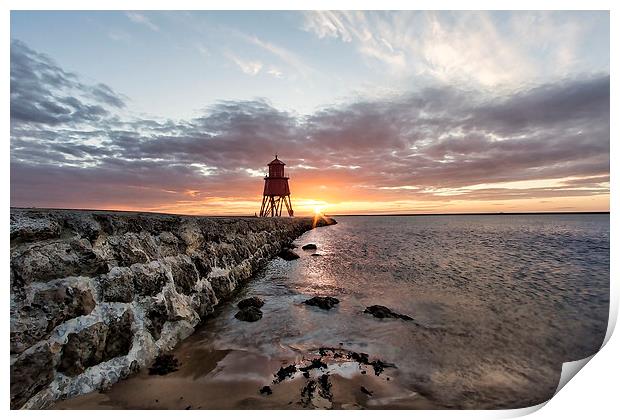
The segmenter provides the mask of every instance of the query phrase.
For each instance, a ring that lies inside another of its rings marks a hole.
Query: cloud
[[[143,14],[135,12],[125,12],[126,15],[132,22],[140,24],[145,26],[154,31],[159,31],[159,27],[153,23],[150,19]]]
[[[568,12],[523,12],[508,14],[504,12],[415,12],[313,11],[304,13],[302,28],[324,40],[335,39],[352,45],[371,67],[378,67],[378,71],[387,70],[401,77],[426,77],[436,82],[458,83],[490,88],[504,87],[521,88],[524,83],[534,81],[538,83],[564,77],[571,74],[588,72],[594,67],[596,71],[609,72],[609,62],[603,63],[593,59],[583,40],[599,26],[609,25],[609,15],[604,13],[581,14]]]
[[[241,69],[243,73],[254,76],[260,72],[263,67],[263,65],[260,61],[256,60],[244,60],[238,57],[231,52],[227,52],[226,57],[237,65]]]
[[[76,75],[65,71],[55,64],[50,58],[31,49],[21,42],[14,40],[11,44],[11,68],[10,72],[11,82],[11,121],[22,123],[33,123],[51,125],[89,123],[98,123],[110,116],[110,109],[119,109],[126,106],[123,97],[104,84],[88,85],[82,83]]]
[[[262,40],[255,36],[250,36],[237,32],[236,34],[247,42],[259,47],[277,57],[284,63],[292,68],[303,77],[308,77],[315,70],[309,66],[296,54],[285,48],[269,42]]]
[[[440,84],[381,99],[351,101],[327,107],[307,116],[277,109],[266,99],[218,102],[204,109],[201,115],[189,120],[120,119],[113,111],[125,105],[123,98],[106,85],[89,85],[17,40],[11,48],[11,204],[21,206],[108,207],[187,211],[198,208],[216,211],[227,201],[234,209],[251,206],[263,187],[255,175],[264,172],[264,165],[277,152],[288,164],[296,197],[309,199],[318,195],[329,202],[391,203],[401,209],[412,201],[429,206],[459,200],[481,201],[514,200],[529,198],[597,197],[609,195],[609,123],[610,78],[608,74],[569,78],[522,89],[509,95],[491,96],[483,90],[457,88]]]

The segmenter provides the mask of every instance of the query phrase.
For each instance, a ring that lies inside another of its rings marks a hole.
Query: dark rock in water
[[[327,364],[323,363],[320,358],[317,358],[312,360],[311,364],[307,366],[299,368],[300,371],[304,372],[308,372],[309,370],[316,369],[321,369],[319,368],[327,369]]]
[[[177,359],[171,354],[158,355],[153,364],[149,369],[149,375],[164,375],[178,370],[179,363]]]
[[[307,244],[303,246],[302,245],[302,250],[316,250],[317,248],[316,244]]]
[[[261,308],[264,304],[264,300],[256,296],[241,300],[237,305],[239,309],[244,309],[250,307]]]
[[[301,402],[304,406],[308,407],[307,406],[311,405],[313,396],[317,386],[317,384],[315,380],[311,380],[307,382],[307,384],[302,388],[301,393]]]
[[[359,353],[352,351],[351,351],[347,357],[361,364],[369,364],[369,358],[368,360],[369,355],[365,353]]]
[[[323,374],[319,379],[318,381],[320,389],[319,390],[319,395],[324,398],[330,401],[332,401],[333,395],[331,391],[332,384],[329,380],[329,375],[327,374]]]
[[[397,313],[386,307],[381,305],[372,305],[365,309],[364,313],[368,313],[372,315],[377,318],[398,318],[409,321],[414,319],[409,316]]]
[[[325,310],[329,310],[339,303],[339,301],[337,298],[329,297],[330,296],[321,297],[317,296],[307,300],[302,303],[311,306],[316,306],[320,308]]]
[[[373,368],[376,376],[378,376],[383,372],[385,368],[393,368],[397,367],[394,364],[386,362],[383,361],[378,359],[369,363]]]
[[[263,314],[259,308],[252,306],[248,306],[236,313],[234,317],[242,321],[251,322],[255,322],[261,319]]]
[[[314,257],[319,257],[323,255],[318,253],[314,253],[310,255]]]
[[[374,393],[370,391],[363,386],[361,386],[360,389],[363,393],[369,396],[372,396],[373,394]]]
[[[290,365],[285,367],[281,367],[277,373],[275,375],[277,379],[273,381],[275,382],[273,383],[277,383],[282,381],[288,377],[291,377],[296,371],[297,373],[297,369],[295,365]]]
[[[303,372],[303,376],[306,378],[309,378],[310,376],[309,372],[308,371],[304,371],[306,372]]]
[[[285,248],[277,255],[281,258],[287,261],[289,261],[294,260],[299,258],[299,255],[292,251],[291,249]]]
[[[262,394],[271,395],[273,392],[270,386],[264,386],[259,390],[260,394]]]

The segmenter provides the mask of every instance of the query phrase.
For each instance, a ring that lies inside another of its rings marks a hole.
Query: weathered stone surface
[[[108,243],[114,251],[115,258],[120,266],[129,266],[136,263],[147,263],[152,260],[157,259],[157,247],[152,237],[144,232],[136,233],[131,232],[118,236],[112,236],[107,239]]]
[[[44,243],[35,243],[22,250],[12,252],[11,261],[11,266],[20,284],[45,281],[72,276],[85,276],[107,272],[107,264],[93,252],[90,242],[86,239],[72,239],[67,241],[60,240]]]
[[[10,372],[11,383],[10,387],[11,399],[11,408],[14,409],[21,407],[28,398],[35,394],[46,386],[52,381],[54,374],[54,357],[49,345],[46,343],[32,348],[20,355],[15,362],[11,365]]]
[[[54,220],[46,218],[32,218],[28,217],[18,218],[11,215],[11,219],[10,236],[11,240],[29,241],[43,240],[60,237],[61,230],[61,226]]]
[[[164,302],[153,301],[146,305],[147,306],[145,311],[147,319],[145,324],[146,328],[155,340],[159,340],[163,326],[168,319],[168,312],[166,306]]]
[[[124,212],[20,209],[11,209],[10,331],[11,337],[11,407],[41,408],[48,406],[54,399],[70,397],[108,386],[134,371],[140,366],[148,366],[160,351],[172,349],[178,342],[191,334],[200,321],[213,312],[218,303],[231,295],[240,284],[286,247],[298,236],[313,227],[311,218],[216,218]],[[244,309],[243,319],[260,319],[261,312],[257,304]],[[324,226],[333,222],[321,220],[318,226]]]
[[[113,320],[108,324],[101,322],[96,323],[76,333],[69,334],[67,342],[63,348],[58,371],[70,376],[75,376],[83,372],[87,368],[121,355],[126,355],[130,351],[133,335],[132,330],[133,314],[127,310],[120,319]]]
[[[58,286],[34,292],[33,299],[16,304],[16,313],[12,320],[11,333],[11,352],[18,353],[42,339],[48,337],[50,332],[57,326],[67,320],[80,316],[89,314],[95,307],[95,301],[90,290],[71,286],[60,282]]]
[[[179,255],[175,257],[168,257],[164,259],[165,263],[170,267],[177,292],[189,295],[194,291],[194,287],[198,279],[198,273],[190,257],[186,255]]]
[[[153,261],[147,264],[135,264],[131,266],[131,269],[135,294],[143,296],[152,296],[159,293],[168,280],[163,265],[158,261]]]
[[[99,279],[99,283],[101,291],[102,300],[109,302],[131,302],[134,297],[134,278],[133,271],[127,267],[113,267],[107,275],[102,275]]]

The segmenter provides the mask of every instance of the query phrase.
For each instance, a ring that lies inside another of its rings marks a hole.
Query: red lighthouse
[[[265,179],[263,198],[260,213],[260,217],[281,217],[283,203],[286,207],[290,218],[294,215],[290,198],[290,191],[288,183],[289,178],[285,176],[284,169],[285,163],[279,160],[276,155],[274,160],[268,164],[269,174]]]

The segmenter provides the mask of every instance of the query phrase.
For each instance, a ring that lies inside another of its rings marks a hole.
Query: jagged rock
[[[107,271],[107,264],[97,255],[93,252],[90,242],[85,239],[73,239],[66,241],[54,241],[41,244],[37,243],[28,246],[24,251],[11,253],[11,266],[20,285],[36,282],[46,281],[73,276],[86,276],[96,274],[101,274]]]
[[[247,298],[240,301],[236,306],[240,309],[244,309],[248,307],[253,307],[260,308],[264,305],[264,301],[260,298],[255,296],[253,297]]]
[[[364,313],[368,313],[372,315],[377,318],[399,318],[405,320],[414,320],[410,316],[401,314],[394,312],[390,309],[384,306],[378,305],[372,305],[365,309]]]
[[[132,270],[127,267],[113,267],[107,275],[102,275],[99,280],[99,283],[103,300],[109,302],[131,302],[134,297],[134,276]]]
[[[147,264],[135,264],[130,267],[133,275],[134,290],[136,294],[143,296],[153,296],[160,292],[168,280],[164,269],[161,263],[157,261],[153,261]]]
[[[169,318],[167,309],[165,303],[161,302],[151,302],[145,311],[146,315],[146,327],[149,332],[156,341],[161,337],[161,332],[163,327],[165,323]]]
[[[11,218],[10,233],[10,240],[29,241],[46,240],[60,236],[61,228],[59,224],[54,220],[43,218],[31,218],[27,217],[21,218],[15,218],[12,214]]]
[[[339,303],[339,301],[337,298],[329,297],[330,296],[321,297],[317,296],[307,300],[302,303],[311,306],[315,306],[325,310],[329,310]]]
[[[310,243],[312,244],[307,244],[303,246],[302,245],[302,250],[316,250],[317,248],[316,244],[314,244]]]
[[[139,234],[131,232],[118,236],[112,236],[107,239],[108,243],[113,250],[115,258],[120,266],[129,266],[138,263],[146,263],[157,258],[156,244],[152,237],[142,230]]]
[[[34,347],[21,354],[10,367],[10,380],[11,408],[14,409],[20,408],[28,399],[46,386],[52,381],[54,374],[54,356],[48,343],[43,343],[42,345]]]
[[[90,290],[73,286],[69,280],[52,284],[50,288],[36,291],[31,300],[19,302],[15,306],[15,312],[12,317],[11,334],[11,352],[16,353],[21,352],[41,339],[47,338],[53,329],[65,321],[76,317],[89,314],[94,308],[96,304]]]
[[[170,267],[177,292],[187,295],[191,294],[198,279],[198,273],[190,257],[186,255],[181,255],[174,257],[168,257],[164,259],[165,263]]]
[[[271,395],[273,392],[270,386],[264,386],[259,390],[260,394],[262,394]]]
[[[130,350],[133,336],[132,331],[133,314],[127,310],[120,319],[114,320],[108,325],[103,322],[96,323],[76,333],[69,334],[67,342],[63,347],[58,371],[70,376],[75,376],[83,372],[87,368],[121,355],[127,354]]]
[[[178,370],[179,363],[177,359],[171,354],[164,354],[157,356],[153,364],[149,369],[149,375],[158,375],[162,376],[167,374]]]
[[[287,261],[289,261],[294,260],[299,258],[299,255],[291,250],[287,248],[285,248],[277,255],[281,258]]]
[[[251,322],[256,322],[262,318],[262,312],[258,307],[248,306],[235,314],[235,318],[236,318],[242,321]]]
[[[292,364],[285,367],[281,367],[275,375],[276,379],[275,378],[274,383],[278,383],[281,382],[287,378],[292,376],[296,371],[297,373],[297,369],[295,365]]]

